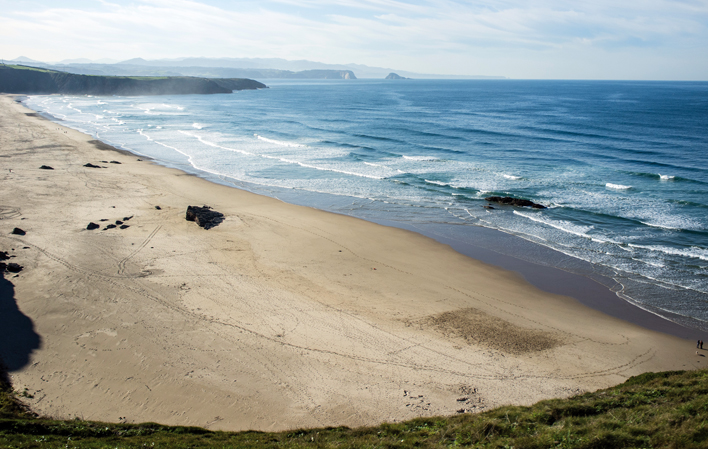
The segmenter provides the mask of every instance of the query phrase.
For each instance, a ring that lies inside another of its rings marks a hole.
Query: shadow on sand
[[[4,277],[8,274],[3,271],[0,275],[0,383],[5,382],[9,385],[9,372],[17,371],[26,366],[29,362],[32,352],[41,346],[41,338],[35,331],[33,322],[19,310],[14,295],[14,285]]]

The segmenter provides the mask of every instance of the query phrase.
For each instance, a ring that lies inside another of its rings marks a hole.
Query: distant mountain
[[[134,60],[113,64],[99,64],[65,63],[52,65],[43,63],[26,63],[31,66],[77,74],[88,75],[115,76],[186,76],[210,78],[233,78],[266,79],[357,79],[356,75],[350,70],[308,70],[297,72],[287,70],[269,69],[247,69],[216,67],[206,67],[194,66],[190,67],[170,66],[154,66],[146,65],[144,60]]]
[[[97,60],[92,60],[85,58],[81,58],[77,59],[68,59],[60,61],[54,65],[69,64],[114,64],[120,61],[108,58],[104,58]]]
[[[41,61],[37,61],[23,56],[19,56],[21,57],[15,58],[14,60],[10,60],[6,62],[26,63],[38,63]]]
[[[184,77],[128,77],[106,76],[89,76],[19,65],[2,65],[0,67],[0,92],[11,93],[36,94],[51,94],[55,93],[79,95],[119,95],[123,96],[142,95],[169,95],[230,93],[236,90],[267,88],[264,84],[248,79],[231,79]]]
[[[64,60],[56,64],[49,64],[27,59],[25,63],[33,66],[65,71],[78,74],[128,76],[187,76],[210,77],[241,77],[257,79],[331,79],[384,78],[393,72],[404,78],[423,79],[504,79],[500,76],[475,76],[424,74],[356,64],[329,64],[304,60],[289,60],[277,58],[193,58],[186,58],[150,60],[136,58],[114,63],[106,63],[102,61],[87,62],[83,59]]]
[[[399,75],[396,73],[392,72],[385,77],[385,79],[390,80],[402,80],[409,79]]]
[[[404,77],[423,79],[504,79],[500,76],[460,75],[448,75],[426,74],[370,66],[358,64],[329,64],[304,60],[289,60],[278,58],[189,58],[146,60],[142,58],[136,58],[118,63],[120,65],[137,65],[156,67],[178,67],[227,68],[250,69],[269,69],[295,71],[318,70],[349,70],[356,74],[357,78],[385,78],[389,73],[394,72]]]

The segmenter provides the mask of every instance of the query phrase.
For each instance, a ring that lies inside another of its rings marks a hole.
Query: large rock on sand
[[[224,218],[223,214],[213,210],[208,206],[202,206],[204,207],[194,206],[188,206],[186,213],[186,220],[190,221],[194,221],[201,227],[207,230],[216,226],[222,222]]]
[[[486,201],[493,202],[501,204],[522,207],[530,207],[538,209],[544,209],[547,207],[540,204],[535,203],[529,200],[509,197],[504,197],[493,196],[484,198]]]

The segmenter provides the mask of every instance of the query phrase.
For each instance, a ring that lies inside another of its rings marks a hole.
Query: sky
[[[86,0],[50,1],[0,0],[0,57],[7,60],[22,56],[46,62],[77,58],[126,60],[137,57],[148,59],[188,57],[255,57],[306,60],[335,64],[355,63],[431,74],[503,76],[520,79],[624,79],[647,80],[708,80],[708,0],[510,0],[488,1],[425,0],[272,0],[248,1],[204,0],[142,0],[128,1]]]

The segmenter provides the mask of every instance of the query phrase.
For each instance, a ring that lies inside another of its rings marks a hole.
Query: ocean
[[[533,81],[513,80],[369,80],[315,81],[269,80],[269,89],[220,95],[147,97],[31,96],[24,101],[30,107],[115,146],[215,181],[296,203],[415,230],[443,240],[479,240],[479,227],[494,229],[531,243],[511,246],[490,242],[488,249],[592,278],[612,279],[610,287],[621,299],[688,327],[708,331],[708,82]],[[484,198],[492,195],[525,198],[549,207],[543,210],[496,206],[487,210]]]

